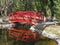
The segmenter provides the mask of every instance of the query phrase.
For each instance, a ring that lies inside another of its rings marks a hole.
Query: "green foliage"
[[[28,11],[26,10],[30,11],[43,12],[44,12],[45,16],[54,16],[55,15],[59,21],[60,17],[60,0],[10,0],[14,2],[13,3],[12,11]],[[5,6],[1,6],[5,3],[5,0],[0,0],[0,7],[4,7]],[[3,2],[3,3],[2,4],[2,2]],[[12,5],[11,4],[11,6],[12,6]]]
[[[55,4],[53,8],[54,12],[54,14],[59,21],[60,21],[60,0],[54,0],[54,4]]]

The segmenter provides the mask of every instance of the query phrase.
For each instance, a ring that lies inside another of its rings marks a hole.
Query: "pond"
[[[57,45],[57,42],[53,40],[48,38],[41,35],[40,36],[40,40],[37,42],[35,42],[35,45]],[[3,34],[1,35],[0,36],[0,45],[14,45],[14,42],[15,40],[6,39],[8,38],[6,36],[8,35]],[[23,44],[23,42],[19,41],[15,41],[18,43],[16,45],[23,45]],[[31,45],[29,44],[33,45],[32,42],[27,42],[25,43],[24,44],[25,45]],[[19,44],[19,43],[20,43],[21,44]]]

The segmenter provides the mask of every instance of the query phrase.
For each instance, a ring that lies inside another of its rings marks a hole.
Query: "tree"
[[[49,9],[50,7],[51,13],[51,18],[55,17],[54,16],[54,9],[53,11],[54,5],[54,1],[53,0],[49,0],[50,2]]]

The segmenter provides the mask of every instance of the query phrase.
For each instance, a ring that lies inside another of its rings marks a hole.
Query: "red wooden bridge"
[[[17,12],[13,12],[8,14],[9,20],[10,21],[13,23],[18,23],[16,22],[20,23],[26,23],[32,25],[40,22],[41,20],[43,23],[44,19],[44,14],[42,14],[38,12],[26,11],[19,11]],[[29,25],[26,25],[28,26],[24,29],[19,28],[19,29],[13,27],[9,29],[8,34],[9,37],[17,40],[26,41],[24,42],[31,41],[35,41],[39,39],[39,37],[37,33],[35,32],[33,32],[29,29],[25,29],[28,28]],[[22,25],[23,25],[24,24],[22,24]],[[18,25],[17,24],[17,26],[18,26]],[[21,26],[21,25],[20,24],[20,26]]]

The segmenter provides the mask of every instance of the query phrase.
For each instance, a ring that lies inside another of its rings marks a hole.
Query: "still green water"
[[[51,39],[45,38],[47,37],[40,36],[41,39],[37,42],[36,41],[35,45],[57,45],[57,42]],[[7,43],[5,40],[2,34],[0,37],[0,45],[13,45],[14,41],[15,40],[7,40]],[[20,41],[19,43],[21,44],[18,44],[18,41],[16,45],[23,45],[23,42]],[[30,43],[26,43],[25,45],[31,45],[29,44],[33,45],[31,43],[33,42]]]

